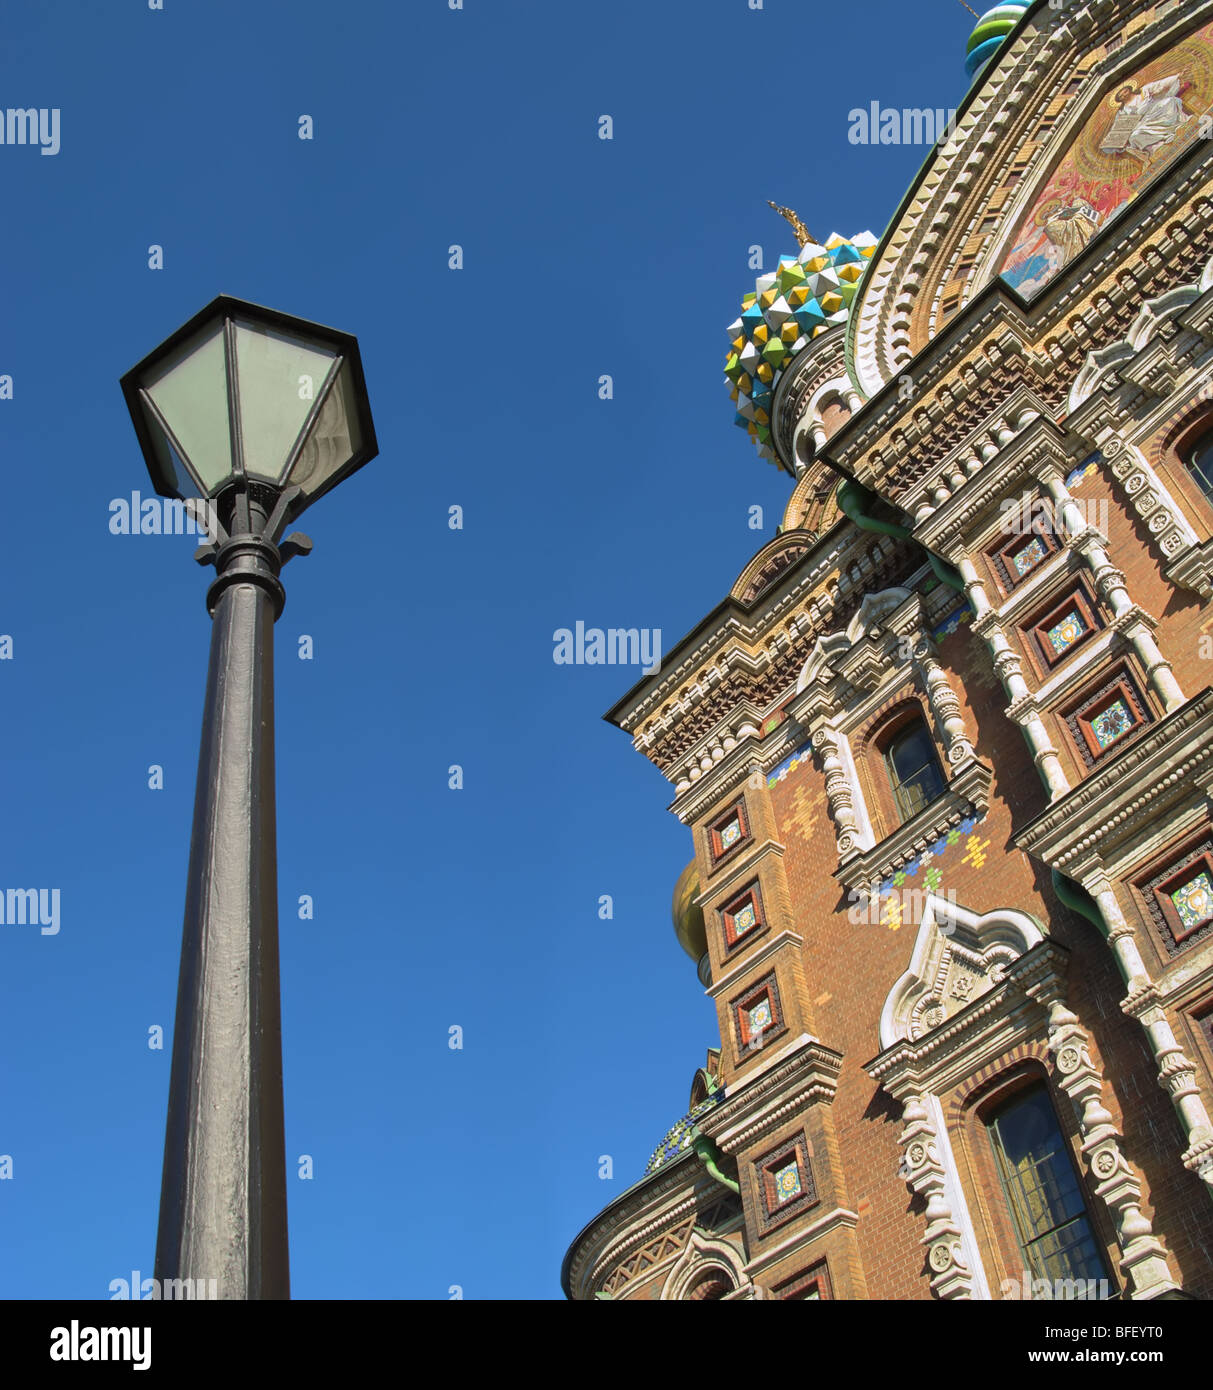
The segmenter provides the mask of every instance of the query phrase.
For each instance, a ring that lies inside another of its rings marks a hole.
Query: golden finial
[[[815,240],[806,226],[797,214],[789,208],[778,205],[769,199],[767,204],[790,223],[794,230],[800,247],[815,243]]]
[[[960,2],[964,7],[967,10],[976,18],[981,18],[977,11],[973,10],[971,6],[966,3],[966,0],[960,0]]]

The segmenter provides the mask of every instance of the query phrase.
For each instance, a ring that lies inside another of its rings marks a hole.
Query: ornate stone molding
[[[926,1199],[926,1232],[921,1242],[926,1248],[931,1290],[941,1299],[971,1299],[974,1295],[973,1271],[966,1259],[965,1232],[953,1213],[949,1191],[948,1170],[943,1159],[941,1139],[921,1095],[911,1095],[906,1098],[903,1109],[904,1128],[899,1137],[903,1158],[903,1174],[911,1190]]]
[[[1015,837],[1015,845],[1071,877],[1081,877],[1086,863],[1098,863],[1112,878],[1131,868],[1142,852],[1133,838],[1144,822],[1165,819],[1183,800],[1198,797],[1203,805],[1207,786],[1213,783],[1213,689],[1208,689],[1142,732],[1122,752],[1103,757],[1083,782],[1055,801]]]
[[[843,1057],[806,1034],[797,1039],[792,1048],[786,1049],[780,1062],[750,1080],[733,1083],[724,1101],[709,1112],[700,1122],[700,1131],[714,1140],[724,1152],[734,1154],[812,1104],[833,1101]]]
[[[1139,449],[1113,431],[1101,436],[1097,443],[1103,459],[1129,505],[1144,521],[1159,555],[1167,563],[1187,560],[1173,578],[1179,583],[1178,573],[1183,573],[1190,582],[1184,587],[1193,587],[1205,597],[1213,596],[1213,576],[1199,569],[1192,553],[1203,550],[1196,535],[1173,498]]]
[[[931,1124],[930,1110],[939,1096],[1018,1044],[1046,1037],[1060,1087],[1074,1102],[1096,1194],[1107,1204],[1116,1223],[1124,1273],[1135,1297],[1151,1297],[1176,1286],[1163,1251],[1141,1209],[1141,1185],[1121,1153],[1120,1138],[1102,1101],[1102,1079],[1091,1058],[1089,1039],[1065,1004],[1067,952],[1044,936],[1036,920],[1012,908],[979,916],[937,897],[929,899],[910,967],[890,992],[881,1018],[882,1053],[865,1067],[869,1074],[904,1104],[903,1174],[915,1191],[928,1193],[928,1234],[932,1286],[941,1297],[972,1297],[968,1260],[965,1256],[965,1221],[954,1210],[961,1197],[954,1165],[942,1151],[940,1126]],[[972,973],[958,1000],[951,984],[959,964]]]
[[[749,1284],[744,1256],[732,1242],[702,1236],[697,1230],[692,1230],[686,1245],[668,1273],[659,1295],[661,1301],[682,1301],[704,1274],[718,1269],[730,1280],[734,1295]]]

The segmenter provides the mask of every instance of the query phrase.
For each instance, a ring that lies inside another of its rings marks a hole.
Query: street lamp
[[[217,571],[206,596],[213,623],[192,832],[173,1050],[155,1269],[157,1280],[215,1280],[222,1299],[289,1298],[277,911],[272,638],[286,596],[279,577],[283,563],[312,549],[307,536],[281,533],[309,504],[375,456],[378,450],[355,337],[221,295],[120,380],[153,484],[160,495],[181,499],[209,535],[194,557]]]

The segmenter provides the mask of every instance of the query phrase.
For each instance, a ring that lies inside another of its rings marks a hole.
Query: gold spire
[[[973,10],[971,6],[965,2],[967,0],[960,0],[960,2],[964,7],[967,10],[976,18],[981,18],[977,11]]]
[[[790,223],[794,230],[800,247],[804,247],[816,241],[806,226],[797,214],[789,208],[780,206],[768,199],[768,205]]]

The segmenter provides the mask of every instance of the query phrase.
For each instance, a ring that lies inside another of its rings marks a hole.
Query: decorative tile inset
[[[806,743],[782,762],[768,775],[767,782],[768,789],[772,789],[800,767],[809,764],[812,759],[812,748],[811,743]]]
[[[1169,895],[1183,926],[1189,931],[1213,917],[1213,885],[1207,872],[1201,872]]]
[[[1143,895],[1153,926],[1166,950],[1168,957],[1173,958],[1213,939],[1213,837],[1207,837],[1178,851],[1172,850],[1167,861],[1158,864],[1148,877],[1143,875],[1134,885]]]
[[[1076,610],[1069,610],[1057,624],[1047,629],[1046,636],[1055,653],[1061,655],[1089,630]]]
[[[775,1189],[778,1202],[783,1203],[801,1194],[802,1190],[799,1168],[795,1161],[774,1173]]]
[[[1099,747],[1103,750],[1134,727],[1134,719],[1124,699],[1119,696],[1101,712],[1093,717],[1090,721],[1092,732]]]
[[[1046,546],[1039,536],[1034,536],[1030,542],[1011,554],[1011,562],[1017,574],[1021,577],[1047,557],[1048,553]]]
[[[723,849],[729,849],[741,836],[741,828],[739,819],[735,816],[720,830],[720,837]]]
[[[749,901],[738,911],[733,916],[733,926],[735,935],[739,936],[751,930],[756,924],[756,914],[753,902]]]
[[[749,1027],[752,1034],[770,1027],[773,1020],[770,999],[765,997],[748,1010]]]
[[[764,1235],[818,1203],[819,1199],[811,1156],[812,1147],[805,1132],[801,1131],[758,1160],[752,1169],[756,1210],[760,1231]]]
[[[1152,714],[1135,676],[1127,665],[1122,664],[1099,689],[1095,690],[1063,712],[1078,751],[1087,767],[1093,766],[1097,760],[1107,755],[1116,756],[1125,742],[1152,722]]]

